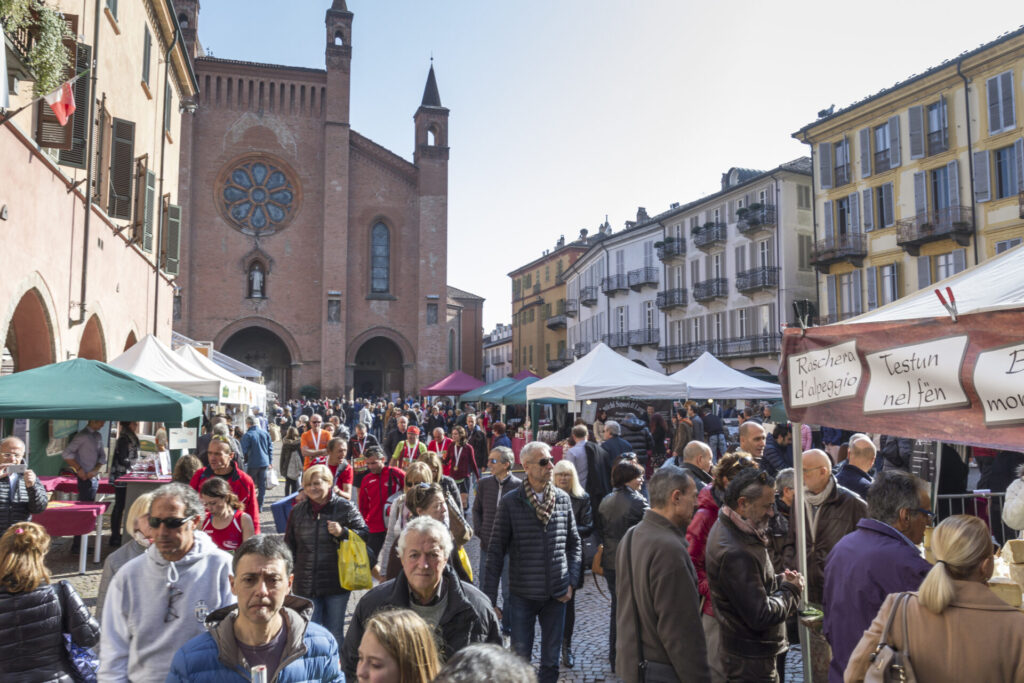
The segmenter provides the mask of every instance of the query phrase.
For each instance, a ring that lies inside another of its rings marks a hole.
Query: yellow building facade
[[[843,320],[885,304],[955,274],[1020,243],[1024,235],[1024,35],[1021,28],[841,110],[822,112],[820,118],[793,135],[813,148],[816,236],[811,260],[819,272],[819,318],[822,323]]]

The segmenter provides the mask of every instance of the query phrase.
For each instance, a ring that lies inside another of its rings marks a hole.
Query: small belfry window
[[[371,293],[386,293],[390,291],[389,283],[390,275],[390,237],[388,227],[382,223],[378,223],[372,228],[371,241]]]

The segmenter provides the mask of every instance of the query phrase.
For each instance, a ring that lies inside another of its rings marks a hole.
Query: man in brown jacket
[[[617,642],[616,673],[627,683],[645,681],[640,672],[641,657],[647,668],[646,681],[684,680],[700,683],[711,683],[706,647],[701,624],[701,611],[695,571],[689,556],[685,533],[696,503],[697,488],[692,478],[681,468],[663,467],[653,474],[648,486],[651,505],[641,522],[629,530],[620,542],[621,550],[616,556],[617,596]]]

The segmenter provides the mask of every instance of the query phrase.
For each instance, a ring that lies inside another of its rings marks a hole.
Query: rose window
[[[228,220],[244,233],[255,235],[268,235],[282,229],[290,220],[297,207],[297,191],[291,179],[291,171],[263,159],[255,160],[244,160],[234,165],[223,179],[221,194],[223,213]]]

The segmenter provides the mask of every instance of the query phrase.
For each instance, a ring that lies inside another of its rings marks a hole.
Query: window
[[[428,303],[426,306],[426,325],[434,325],[438,324],[438,303]]]
[[[150,66],[151,58],[152,38],[148,26],[144,26],[144,41],[143,50],[142,73],[142,81],[148,86],[150,82]]]
[[[533,345],[529,345],[529,366],[532,367],[534,362],[534,352],[533,354],[534,349]]]
[[[834,144],[835,176],[835,186],[837,187],[849,182],[849,166],[850,162],[849,149],[849,142],[845,137]]]
[[[875,229],[879,229],[892,226],[894,222],[893,205],[894,201],[893,194],[893,183],[889,183],[874,189],[875,199],[875,210],[872,215],[875,220]]]
[[[851,231],[850,203],[848,197],[843,197],[834,201],[835,221],[835,231],[837,235],[842,236]]]
[[[737,338],[744,338],[748,336],[747,329],[747,311],[744,307],[736,310],[736,328],[734,332]]]
[[[699,281],[700,273],[699,264],[699,260],[693,260],[690,265],[691,273],[691,287],[695,287]]]
[[[802,234],[798,234],[798,241],[799,254],[798,263],[798,269],[804,271],[811,271],[810,255],[812,250],[813,240],[812,235]]]
[[[645,322],[645,328],[648,330],[653,330],[657,328],[657,323],[655,303],[654,301],[646,301],[644,306]]]
[[[625,333],[628,328],[628,309],[625,307],[616,307],[616,328],[618,333]]]
[[[889,170],[890,166],[890,153],[891,143],[888,123],[874,127],[874,164],[876,173]]]
[[[109,10],[111,15],[116,21],[117,18],[118,0],[106,0],[106,5]]]
[[[723,317],[723,313],[715,313],[713,317],[714,329],[714,339],[719,340],[724,340],[725,336]]]
[[[763,240],[757,243],[758,253],[758,267],[765,268],[769,267],[771,265],[773,258],[771,252],[771,240]]]
[[[880,305],[884,305],[892,302],[899,298],[897,276],[897,263],[879,267],[880,290],[879,293]]]
[[[996,242],[995,249],[996,254],[1000,254],[1022,243],[1022,238],[1013,238],[1008,240],[1004,240]]]
[[[931,155],[943,152],[948,149],[948,136],[947,113],[945,99],[941,98],[940,100],[928,106],[926,111],[927,125],[927,134],[928,154]]]
[[[551,282],[550,281],[550,264],[546,264],[545,266],[544,273],[544,281],[547,283]]]
[[[850,272],[839,276],[839,289],[841,304],[841,310],[844,318],[854,313],[852,305],[854,301],[853,279]]]
[[[696,342],[704,341],[703,340],[702,318],[698,317],[692,319],[692,324],[691,328],[692,334],[691,341]]]
[[[932,199],[932,207],[935,211],[939,211],[948,208],[950,204],[948,176],[948,167],[942,166],[930,172]]]
[[[173,107],[173,96],[172,89],[169,79],[165,83],[164,108],[164,131],[169,134],[171,130]]]
[[[798,209],[810,210],[812,205],[812,195],[810,186],[805,186],[801,185],[797,187],[798,194],[797,198]]]
[[[713,221],[717,226],[721,221],[721,208],[716,208],[713,212]]]
[[[1013,72],[1009,71],[989,79],[986,83],[988,110],[989,135],[991,135],[1012,129],[1015,125],[1015,112],[1013,86]]]
[[[1015,148],[1011,145],[994,151],[995,163],[995,182],[996,198],[1004,198],[1016,195],[1018,186]]]
[[[389,230],[385,224],[379,222],[373,226],[371,234],[371,293],[388,293],[390,289],[390,239]],[[434,303],[434,322],[429,324],[436,324],[437,311]]]
[[[718,279],[722,277],[722,253],[717,253],[712,256],[711,265],[712,263],[712,278]]]
[[[942,280],[956,273],[955,266],[952,252],[947,254],[936,255],[934,266],[936,282]]]

